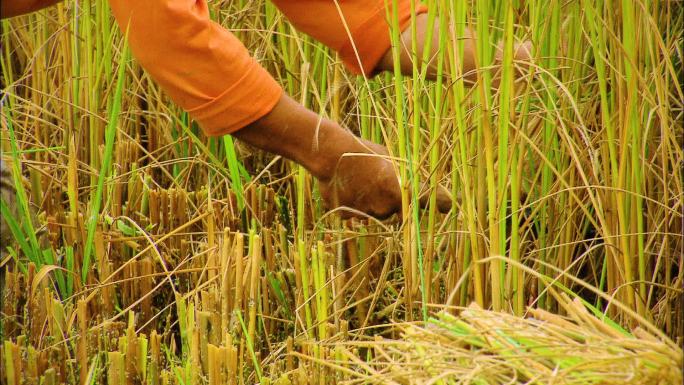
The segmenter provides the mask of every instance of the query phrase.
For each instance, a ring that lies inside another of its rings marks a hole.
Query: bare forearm
[[[336,123],[322,117],[304,107],[288,96],[284,94],[271,112],[253,123],[233,134],[238,139],[263,150],[283,156],[302,165],[316,177],[325,180],[331,177],[338,161],[343,153],[360,151],[360,144],[353,134]]]
[[[474,32],[466,27],[462,36],[456,36],[455,39],[463,40],[463,53],[459,64],[461,73],[466,81],[471,83],[477,80],[477,59],[476,37]],[[439,53],[439,39],[441,31],[439,29],[439,19],[435,19],[430,47],[429,63],[426,74],[428,79],[435,80],[437,73],[437,57],[444,54],[445,68],[450,59],[444,52]],[[413,31],[409,28],[402,32],[401,38],[402,48],[400,55],[400,66],[402,74],[411,75],[413,71],[413,60],[412,49]],[[422,60],[429,28],[427,14],[416,15],[416,31],[417,47],[416,58]],[[516,60],[524,62],[531,58],[532,47],[530,42],[525,42],[521,44],[516,44],[514,48],[514,56]],[[377,66],[377,72],[393,70],[394,66],[393,56],[390,49],[383,57]],[[501,53],[498,49],[495,64],[500,63]],[[517,77],[521,75],[520,71],[516,73]]]
[[[412,75],[413,69],[413,59],[412,48],[413,32],[410,27],[402,32],[401,37],[402,48],[400,52],[400,66],[402,74],[407,75]],[[466,74],[476,68],[475,59],[476,51],[474,35],[467,27],[463,36],[458,38],[463,40],[464,46],[464,51],[461,66],[463,73]],[[416,37],[417,41],[416,50],[416,58],[422,60],[427,41],[428,29],[428,14],[421,14],[416,16]],[[431,52],[426,75],[430,79],[435,79],[437,72],[437,62],[436,58],[439,53],[439,20],[435,19],[430,47]],[[383,57],[378,65],[377,71],[392,71],[394,67],[394,62],[391,48]],[[466,75],[471,80],[476,80],[473,73]]]

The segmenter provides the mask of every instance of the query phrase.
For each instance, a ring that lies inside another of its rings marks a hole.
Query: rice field
[[[439,48],[437,57],[413,53],[413,76],[403,76],[399,68],[368,79],[347,73],[334,52],[294,29],[269,1],[209,1],[212,18],[235,33],[292,98],[369,140],[387,146],[402,184],[402,213],[384,221],[368,218],[345,219],[325,209],[316,179],[294,162],[253,149],[231,137],[207,138],[187,113],[175,106],[134,60],[105,0],[67,1],[37,13],[1,21],[1,147],[4,165],[0,187],[11,186],[16,195],[2,194],[1,314],[0,384],[218,385],[235,384],[682,384],[684,329],[684,181],[683,4],[677,1],[629,0],[427,1],[429,23],[446,32],[427,39]],[[458,65],[466,26],[477,32],[477,71],[462,74]],[[453,199],[450,213],[438,212],[436,186],[447,187]],[[514,59],[513,45],[530,40],[534,58],[527,63]],[[395,55],[400,53],[398,21],[388,12]],[[428,191],[428,207],[421,209],[417,197]]]

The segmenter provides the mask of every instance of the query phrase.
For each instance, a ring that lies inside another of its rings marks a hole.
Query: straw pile
[[[352,350],[372,352],[374,359],[370,362],[363,362],[362,357],[352,357],[347,348],[339,348],[337,352],[342,359],[327,364],[351,380],[347,383],[397,384],[588,384],[682,384],[682,349],[669,340],[662,340],[639,327],[630,333],[617,326],[600,320],[589,313],[579,301],[567,303],[569,319],[536,309],[528,309],[528,318],[522,318],[509,314],[484,310],[473,304],[456,316],[443,311],[424,324],[405,323],[396,325],[402,332],[402,339],[377,338],[373,341],[352,345]]]

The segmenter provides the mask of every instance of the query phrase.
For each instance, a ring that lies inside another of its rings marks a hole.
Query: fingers
[[[452,196],[448,190],[441,185],[437,186],[436,200],[437,208],[440,213],[444,214],[448,213],[451,209],[452,205]],[[424,188],[420,196],[419,202],[422,209],[426,209],[429,207],[431,191]]]
[[[384,200],[382,204],[378,205],[373,205],[365,207],[354,207],[350,208],[344,206],[334,205],[330,208],[341,208],[338,213],[342,219],[349,219],[354,218],[359,219],[363,219],[370,216],[379,220],[386,220],[397,214],[402,219],[402,210],[401,195],[397,194],[392,198],[388,200]],[[452,196],[445,187],[438,185],[437,187],[436,206],[438,211],[442,214],[448,214],[452,207]],[[420,209],[429,209],[431,191],[427,190],[420,195],[419,202]],[[383,199],[388,197],[379,197]]]
[[[343,219],[349,219],[354,218],[361,219],[365,219],[370,216],[380,220],[385,220],[390,218],[396,214],[402,219],[402,201],[399,183],[388,189],[386,185],[378,188],[374,193],[364,194],[364,199],[349,201],[339,199],[341,191],[338,190],[350,186],[339,186],[327,184],[321,185],[321,195],[324,199],[325,205],[328,210],[337,210],[337,214]],[[451,210],[453,198],[449,191],[441,185],[438,185],[436,189],[436,208],[441,214],[446,214]],[[426,185],[419,197],[419,207],[422,209],[429,209],[431,192]]]
[[[352,219],[357,219],[362,220],[367,219],[370,217],[383,221],[390,218],[396,214],[400,213],[401,210],[399,206],[386,210],[376,211],[371,209],[369,210],[363,211],[355,209],[345,206],[339,206],[333,209],[338,211],[337,212],[341,219],[345,220]]]
[[[358,152],[363,154],[352,154],[341,158],[335,170],[335,174],[331,179],[322,181],[319,186],[321,195],[325,202],[327,209],[332,210],[343,219],[356,218],[366,219],[370,216],[380,220],[388,219],[398,213],[402,219],[402,196],[401,185],[395,168],[390,160],[386,158],[387,152],[386,147],[362,139],[358,139],[364,148]],[[452,206],[452,197],[447,189],[440,185],[436,189],[436,208],[441,213],[448,213]],[[430,207],[430,189],[425,184],[418,195],[419,207],[423,209]]]
[[[441,214],[446,214],[451,210],[452,206],[453,198],[449,191],[441,185],[439,184],[437,194],[437,207]]]
[[[373,200],[364,200],[363,203],[357,202],[348,206],[336,204],[333,208],[340,209],[339,212],[342,219],[349,219],[353,218],[360,219],[367,219],[369,216],[379,220],[385,220],[390,218],[396,214],[400,214],[401,210],[401,195],[390,194],[382,196],[382,194],[377,194]]]

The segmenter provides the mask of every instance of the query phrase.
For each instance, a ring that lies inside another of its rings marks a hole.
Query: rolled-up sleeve
[[[291,23],[299,30],[308,34],[337,52],[347,68],[357,74],[371,75],[384,54],[391,48],[390,25],[387,16],[387,4],[393,4],[393,0],[340,0],[336,1],[326,0],[272,0],[275,5],[283,12]],[[416,1],[413,7],[411,0],[397,0],[397,13],[400,30],[404,30],[410,25],[411,15],[427,12],[428,8],[424,5]]]
[[[206,0],[110,0],[111,8],[122,31],[128,31],[129,44],[134,56],[141,65],[175,102],[195,119],[209,136],[229,134],[253,122],[271,111],[281,96],[283,90],[272,77],[249,53],[242,43],[231,33],[210,19]]]

